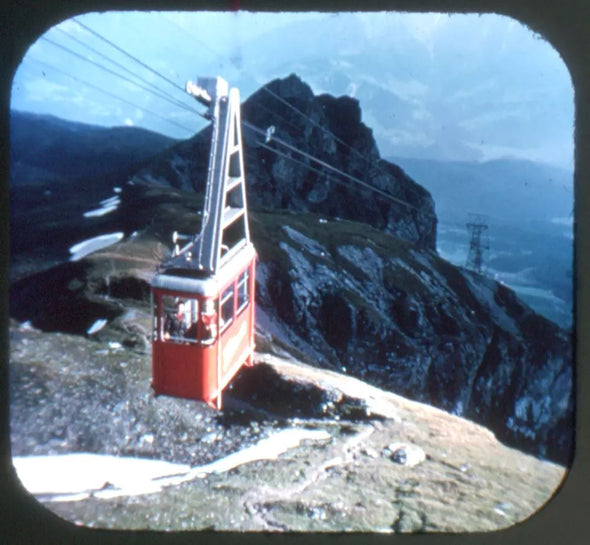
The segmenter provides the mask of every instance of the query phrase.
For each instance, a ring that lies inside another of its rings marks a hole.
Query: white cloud
[[[25,92],[27,93],[27,99],[33,102],[57,102],[72,101],[72,91],[70,87],[42,77],[36,77],[35,79],[25,80],[23,83]]]
[[[134,126],[134,122],[132,119],[128,118],[127,118],[124,120],[124,124],[127,126]]]
[[[385,83],[384,87],[393,92],[401,98],[408,101],[419,97],[422,98],[428,93],[428,86],[421,82],[415,79],[409,79],[401,80],[390,75],[384,79]]]

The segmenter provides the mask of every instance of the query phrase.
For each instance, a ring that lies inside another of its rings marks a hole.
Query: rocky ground
[[[155,493],[126,493],[107,480],[102,488],[77,501],[58,501],[60,497],[39,496],[43,504],[61,517],[85,526],[117,528],[301,531],[440,532],[484,531],[506,527],[531,515],[550,499],[566,473],[564,468],[503,446],[488,430],[469,421],[382,390],[345,375],[267,354],[257,354],[255,367],[242,369],[224,399],[225,410],[217,412],[200,402],[153,396],[150,386],[150,348],[130,341],[133,337],[126,325],[127,315],[91,338],[59,333],[46,333],[13,321],[10,330],[10,359],[11,436],[13,456],[54,455],[77,452],[156,459],[185,464],[184,474],[163,483]],[[150,319],[148,313],[135,308],[134,323],[141,324]],[[247,454],[263,440],[267,458]],[[274,436],[284,443],[276,453],[268,453]],[[294,429],[301,438],[289,445],[283,441]],[[216,468],[199,470],[215,460],[223,460]],[[241,461],[234,460],[238,452],[245,453]]]

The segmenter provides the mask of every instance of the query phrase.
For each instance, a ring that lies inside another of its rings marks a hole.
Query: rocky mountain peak
[[[322,214],[328,217],[360,221],[428,249],[435,250],[437,220],[431,195],[395,165],[381,158],[371,130],[361,122],[361,107],[357,100],[348,97],[316,96],[308,85],[293,74],[285,78],[272,81],[250,96],[242,105],[243,135],[245,151],[245,165],[249,203],[256,207]],[[204,192],[211,128],[206,128],[193,138],[166,151],[138,176],[176,187]]]
[[[310,86],[303,81],[300,77],[293,73],[284,78],[272,80],[265,87],[275,93],[287,100],[290,99],[295,99],[303,102],[313,100],[314,94]]]

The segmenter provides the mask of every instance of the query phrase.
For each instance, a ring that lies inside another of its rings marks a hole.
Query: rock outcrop
[[[268,334],[267,346],[288,346],[305,360],[328,367],[336,367],[379,386],[475,420],[492,429],[501,440],[535,454],[567,463],[571,455],[573,424],[573,397],[572,342],[570,335],[536,313],[517,298],[512,290],[490,279],[453,266],[434,254],[387,234],[350,222],[291,216],[282,218],[283,224],[262,234],[260,224],[253,224],[261,259],[258,272],[261,334]],[[270,324],[281,324],[280,330]]]
[[[357,100],[347,97],[334,98],[328,95],[314,96],[312,89],[294,74],[284,79],[272,81],[248,98],[242,107],[243,133],[249,204],[267,209],[282,209],[300,212],[310,212],[363,222],[432,250],[436,247],[436,219],[433,201],[429,193],[395,165],[380,158],[371,130],[361,122],[361,110]],[[206,128],[191,139],[169,149],[148,167],[139,173],[141,177],[187,190],[203,191],[209,156],[210,128]],[[269,127],[273,131],[269,141],[255,129],[266,131]],[[375,187],[383,194],[370,190],[367,186]],[[314,159],[334,167],[329,168]],[[357,206],[360,199],[364,205]]]

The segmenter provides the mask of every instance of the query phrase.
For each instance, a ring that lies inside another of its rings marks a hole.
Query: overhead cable
[[[76,81],[84,85],[89,87],[138,109],[155,116],[188,132],[194,134],[195,130],[186,127],[159,114],[116,95],[96,85],[75,76],[44,61],[35,58],[28,55],[28,59],[43,65]]]
[[[84,61],[89,63],[119,78],[159,97],[168,102],[192,111],[199,115],[203,115],[199,111],[187,105],[174,101],[168,96],[154,91],[154,90],[134,81],[129,78],[110,69],[74,51],[69,48],[50,39],[42,35],[41,39],[67,52],[72,55],[77,57]]]
[[[395,197],[394,196],[343,171],[326,162],[300,150],[277,137],[273,137],[273,140],[283,146],[295,152],[340,175],[370,190],[404,206],[413,209],[417,208],[404,201]],[[242,122],[244,126],[264,136],[265,136],[267,132],[255,126],[249,122],[243,120]]]
[[[335,134],[312,119],[307,115],[286,100],[269,89],[268,84],[262,87],[262,90],[306,119],[313,125],[326,134],[331,136],[338,142],[362,159],[367,162],[368,165],[373,166],[382,174],[389,175],[379,165],[375,165],[374,161],[367,157],[355,148],[338,137]],[[276,112],[272,112],[273,114],[286,121],[283,116]],[[405,188],[415,195],[416,193],[412,188]],[[294,124],[287,122],[292,126]],[[271,111],[267,108],[268,111]]]
[[[57,26],[54,30],[58,31],[85,48],[119,68],[133,77],[149,85],[153,90],[151,92],[183,108],[189,108],[197,113],[199,113],[187,104],[173,97],[171,97],[156,85],[110,57],[69,33]],[[86,58],[87,62],[92,62],[91,59]]]
[[[184,92],[184,88],[168,78],[145,63],[132,55],[111,41],[81,22],[76,18],[71,19],[77,24],[98,38],[141,65],[145,68],[165,81],[174,87]]]

